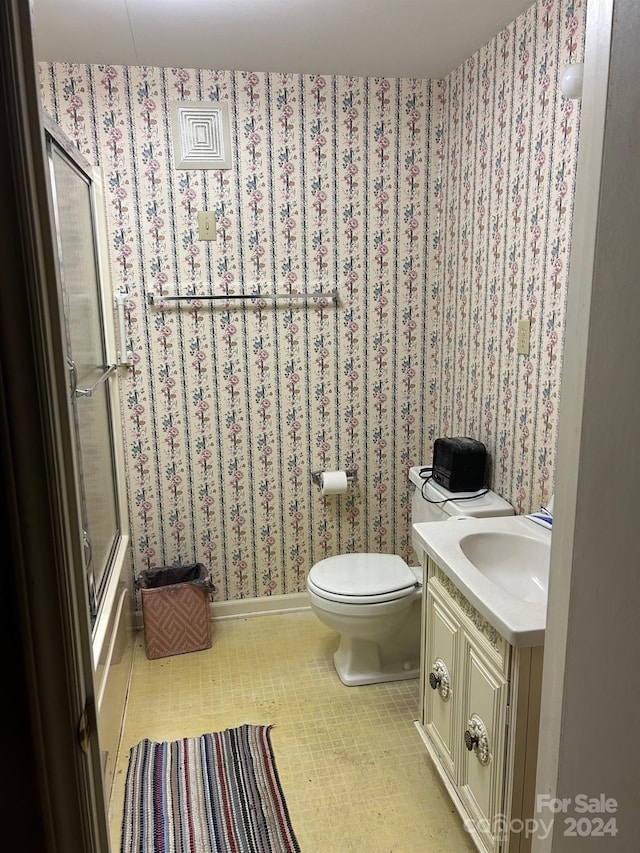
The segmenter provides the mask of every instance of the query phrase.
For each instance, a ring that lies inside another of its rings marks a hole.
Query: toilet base
[[[348,686],[358,686],[417,678],[420,672],[419,666],[415,666],[409,661],[385,667],[375,666],[375,660],[371,661],[374,665],[366,666],[367,659],[378,657],[365,652],[358,654],[358,665],[354,667],[348,651],[344,650],[342,641],[339,648],[335,653],[333,658],[335,669],[342,683]],[[365,659],[365,664],[363,667],[363,655]],[[371,643],[369,645],[376,646]]]
[[[340,643],[333,657],[334,666],[341,681],[347,686],[357,686],[418,678],[420,673],[419,644],[420,614],[421,608],[419,597],[417,595],[403,626],[394,636],[378,641],[341,633]]]

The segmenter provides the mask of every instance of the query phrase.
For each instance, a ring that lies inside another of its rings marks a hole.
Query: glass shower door
[[[48,144],[60,262],[60,276],[66,328],[70,391],[75,424],[76,455],[82,496],[82,518],[90,612],[95,623],[101,597],[120,538],[115,455],[111,425],[111,384],[116,365],[107,365],[102,299],[99,276],[91,179],[49,135]]]

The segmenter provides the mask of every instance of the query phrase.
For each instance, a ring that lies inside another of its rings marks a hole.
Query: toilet
[[[342,682],[348,686],[354,686],[414,678],[419,676],[422,590],[422,567],[409,567],[397,554],[353,553],[324,558],[312,567],[307,578],[307,593],[310,606],[322,623],[340,634],[340,641],[333,658],[335,668]],[[490,490],[451,493],[430,479],[430,467],[412,467],[409,471],[409,487],[412,491],[412,524],[468,517],[485,517],[514,515],[513,506]]]

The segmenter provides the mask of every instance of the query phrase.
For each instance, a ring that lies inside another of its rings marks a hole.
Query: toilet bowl
[[[332,658],[336,671],[344,685],[354,686],[414,678],[419,676],[422,596],[422,567],[410,567],[398,556],[390,554],[353,553],[324,558],[312,567],[307,578],[307,593],[310,606],[320,621],[340,635],[339,645]],[[461,495],[449,492],[429,480],[426,467],[410,468],[409,479],[413,491],[412,504],[412,523],[446,520],[458,516],[472,516],[513,515],[513,507],[496,494],[487,490]]]
[[[344,684],[351,686],[383,682],[417,677],[419,670],[419,640],[421,609],[421,569],[410,569],[401,558],[394,555],[357,553],[326,558],[313,566],[307,579],[307,594],[312,609],[324,624],[341,634],[340,643],[334,655],[334,666]]]

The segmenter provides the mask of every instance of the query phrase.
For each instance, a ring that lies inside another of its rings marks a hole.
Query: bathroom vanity
[[[544,603],[516,599],[512,593],[486,588],[487,576],[465,557],[463,537],[491,532],[531,539],[522,546],[539,552],[534,559],[544,561],[544,549],[538,549],[538,542],[550,547],[550,533],[522,527],[522,518],[415,525],[414,544],[424,568],[420,716],[417,728],[471,836],[481,851],[520,853],[532,849],[526,821],[533,817],[534,806],[546,597]],[[506,543],[511,551],[524,543],[507,538]],[[524,596],[537,597],[525,589]]]

